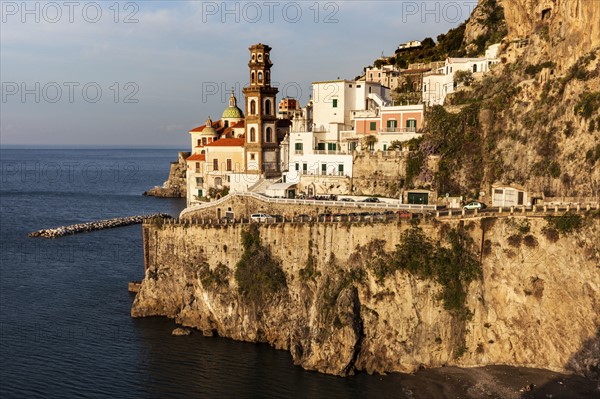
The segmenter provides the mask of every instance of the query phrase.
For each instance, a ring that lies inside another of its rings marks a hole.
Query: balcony
[[[295,150],[294,154],[297,155],[303,155],[304,153],[304,151],[302,150]]]
[[[403,128],[399,127],[387,127],[379,130],[379,133],[416,133],[418,128],[414,127],[407,127]]]
[[[319,155],[346,155],[349,154],[345,151],[339,149],[335,150],[328,150],[318,149],[314,149],[313,152],[314,154]]]

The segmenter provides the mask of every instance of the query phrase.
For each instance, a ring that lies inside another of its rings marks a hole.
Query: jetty
[[[28,237],[57,238],[68,235],[72,235],[83,232],[89,232],[94,231],[143,223],[145,219],[158,218],[171,218],[171,215],[162,213],[164,214],[141,215],[137,216],[123,217],[77,224],[47,229],[43,229],[29,233]]]

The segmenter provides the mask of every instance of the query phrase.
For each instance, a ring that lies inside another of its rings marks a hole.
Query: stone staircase
[[[273,184],[281,181],[281,177],[276,177],[278,178],[262,178],[255,184],[249,188],[249,191],[252,192],[259,194],[265,194],[266,191],[269,186]]]

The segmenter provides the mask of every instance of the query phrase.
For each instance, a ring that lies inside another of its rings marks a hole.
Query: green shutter
[[[337,99],[333,99],[333,108],[337,108],[337,101],[338,101]]]
[[[376,129],[376,122],[370,122],[370,129],[371,131],[375,131]]]

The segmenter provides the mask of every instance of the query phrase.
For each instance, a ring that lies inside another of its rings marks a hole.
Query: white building
[[[423,102],[430,106],[435,105],[443,105],[447,95],[457,90],[461,85],[455,81],[454,76],[457,71],[468,71],[472,72],[474,77],[479,77],[491,70],[492,66],[499,63],[499,59],[496,58],[499,46],[499,44],[495,44],[488,47],[485,57],[475,58],[448,58],[443,66],[427,74],[423,78]]]
[[[423,105],[395,106],[390,105],[390,89],[378,83],[361,81],[338,80],[313,83],[313,100],[294,116],[290,132],[280,153],[288,155],[288,160],[282,162],[283,174],[283,181],[289,183],[298,183],[298,191],[310,195],[333,194],[346,194],[351,184],[354,151],[364,151],[387,150],[394,141],[404,142],[419,136],[423,118]],[[365,147],[367,141],[371,144]]]

